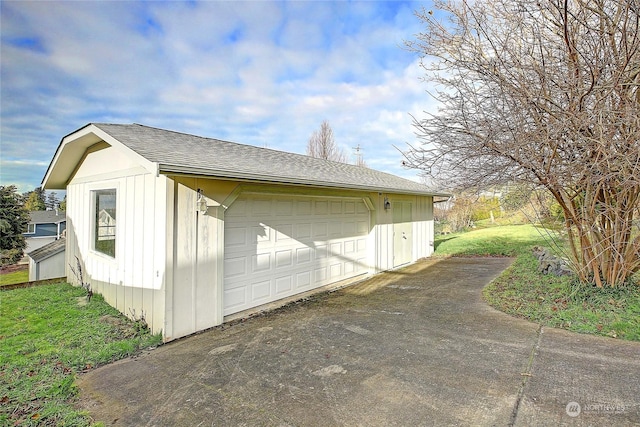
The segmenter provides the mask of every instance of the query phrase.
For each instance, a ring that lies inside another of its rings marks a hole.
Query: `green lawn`
[[[516,256],[521,253],[529,251],[534,245],[547,245],[545,238],[549,238],[549,234],[545,229],[529,224],[524,225],[511,225],[477,229],[473,231],[439,236],[435,240],[436,255],[479,256]]]
[[[0,291],[0,377],[0,425],[41,426],[67,425],[72,426],[91,425],[90,419],[73,407],[76,391],[74,383],[77,374],[135,353],[143,348],[159,344],[161,340],[160,336],[152,336],[141,324],[130,321],[96,295],[87,303],[85,290],[68,284],[54,284],[14,290]]]
[[[512,225],[486,228],[463,233],[440,236],[435,240],[435,256],[512,256],[517,258],[511,267],[483,290],[483,297],[492,306],[509,314],[548,326],[563,328],[573,331],[600,335],[629,340],[640,341],[640,285],[632,284],[612,289],[599,289],[592,285],[584,285],[571,278],[542,275],[537,270],[538,263],[530,249],[536,245],[551,247],[552,243],[543,237],[549,235],[544,229],[529,225]]]
[[[0,274],[0,286],[11,284],[21,283],[29,281],[29,277],[28,268],[23,270],[17,271],[9,273]]]

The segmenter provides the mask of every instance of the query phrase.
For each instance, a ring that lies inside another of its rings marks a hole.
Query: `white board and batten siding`
[[[204,214],[197,211],[196,207],[197,193],[194,189],[198,180],[187,178],[179,178],[171,180],[173,213],[167,225],[174,240],[168,244],[167,258],[172,260],[169,264],[166,294],[166,314],[164,335],[166,340],[177,338],[221,324],[223,319],[221,310],[222,288],[220,261],[223,249],[223,223],[221,217],[221,208],[211,207]]]
[[[416,209],[412,220],[413,224],[414,248],[414,253],[412,262],[432,255],[434,251],[434,243],[435,237],[434,232],[433,209],[433,196],[421,196],[416,198]]]
[[[151,174],[111,148],[105,148],[97,151],[89,152],[67,187],[67,277],[71,283],[78,284],[76,255],[81,261],[84,281],[92,284],[93,291],[102,295],[108,303],[129,317],[139,319],[143,317],[152,329],[157,332],[164,329],[164,291],[163,286],[166,262],[165,254],[166,240],[166,177]],[[95,204],[95,191],[116,189],[116,197],[115,258],[94,250]],[[113,165],[119,165],[115,171]]]
[[[362,198],[279,196],[249,194],[238,197],[225,213],[224,278],[224,314],[228,315],[343,280],[370,272],[370,213]]]
[[[376,199],[375,252],[375,271],[378,272],[393,269],[432,255],[434,249],[433,234],[433,214],[431,206],[432,196],[412,196],[388,194],[382,194]],[[384,209],[384,198],[389,198],[390,209]]]

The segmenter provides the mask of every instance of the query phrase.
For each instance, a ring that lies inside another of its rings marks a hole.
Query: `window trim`
[[[117,224],[118,210],[118,196],[119,190],[117,185],[111,185],[109,186],[99,187],[91,189],[91,216],[90,245],[91,251],[98,255],[112,260],[116,259],[118,251],[117,252],[118,230]],[[100,193],[107,194],[112,192],[115,199],[115,225],[111,226],[114,228],[113,235],[113,253],[108,252],[101,250],[97,247],[98,237],[98,198]]]
[[[25,233],[26,234],[36,234],[36,223],[28,223],[27,230]]]

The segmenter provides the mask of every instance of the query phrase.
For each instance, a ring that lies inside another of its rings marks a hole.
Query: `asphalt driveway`
[[[443,260],[431,259],[298,304],[162,346],[154,351],[91,371],[79,378],[81,405],[98,421],[117,426],[465,426],[550,426],[567,425],[640,426],[640,345],[607,338],[579,335],[515,319],[488,307],[481,299],[481,289],[510,264],[510,259],[455,258]]]

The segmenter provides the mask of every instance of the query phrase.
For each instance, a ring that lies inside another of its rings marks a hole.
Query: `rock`
[[[537,246],[533,247],[533,254],[539,261],[538,271],[546,275],[550,274],[557,276],[570,276],[574,274],[568,265],[567,261],[554,255],[549,249]]]

